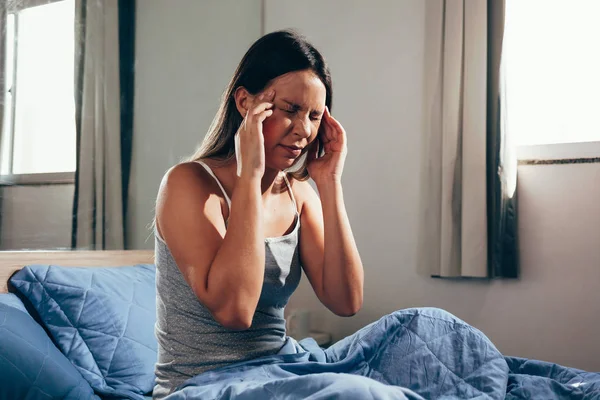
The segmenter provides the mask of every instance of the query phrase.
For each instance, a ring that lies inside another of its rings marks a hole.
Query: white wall
[[[396,309],[418,306],[442,307],[484,331],[505,354],[548,360],[585,369],[600,370],[600,317],[600,210],[600,164],[520,167],[520,229],[522,252],[522,278],[515,282],[446,281],[429,278],[420,266],[419,239],[424,202],[421,197],[424,172],[424,134],[426,71],[425,37],[426,7],[434,0],[318,1],[265,0],[265,32],[285,27],[298,27],[323,52],[331,67],[334,83],[334,114],[344,124],[349,136],[349,154],[344,175],[346,204],[365,267],[365,298],[363,310],[353,318],[337,318],[320,305],[304,279],[289,306],[314,309],[313,324],[331,331],[337,339]],[[138,3],[138,64],[136,80],[136,110],[133,176],[130,192],[131,210],[129,218],[133,247],[151,247],[145,225],[151,221],[153,203],[162,173],[197,144],[215,112],[219,96],[243,53],[260,32],[260,2],[211,3],[179,2],[177,9],[155,0]]]
[[[74,184],[62,184],[58,185],[0,187],[0,250],[21,250],[30,249],[39,250],[44,249],[71,248],[72,213],[74,189]]]
[[[148,227],[153,218],[154,203],[161,179],[166,170],[184,158],[191,156],[203,138],[217,110],[221,95],[245,51],[260,36],[261,20],[260,0],[177,0],[176,5],[171,1],[161,0],[146,0],[137,2],[136,61],[134,116],[134,137],[132,153],[132,167],[129,192],[130,207],[127,218],[128,238],[128,248],[153,248],[154,242]]]

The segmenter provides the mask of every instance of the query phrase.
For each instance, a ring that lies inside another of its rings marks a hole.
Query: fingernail
[[[267,91],[266,95],[270,97],[271,96],[274,94],[274,89],[269,89],[271,90]]]

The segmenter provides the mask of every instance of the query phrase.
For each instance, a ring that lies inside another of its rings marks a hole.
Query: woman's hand
[[[317,158],[318,146],[317,139],[312,145],[307,154],[308,160],[307,166],[310,177],[314,180],[316,184],[331,182],[340,182],[347,152],[346,137],[346,132],[340,123],[329,114],[329,109],[326,107],[319,129],[319,133],[324,149],[324,156]]]
[[[263,124],[264,120],[273,114],[273,102],[275,91],[272,89],[267,92],[261,94],[253,100],[235,136],[235,151],[237,163],[237,175],[242,178],[253,179],[261,179],[264,174],[265,168],[265,157],[263,131]]]

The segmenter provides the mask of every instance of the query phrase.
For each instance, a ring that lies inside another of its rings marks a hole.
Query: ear
[[[242,118],[245,118],[247,112],[251,106],[254,96],[249,93],[245,88],[240,86],[236,90],[234,94],[234,98],[236,105],[236,107]]]

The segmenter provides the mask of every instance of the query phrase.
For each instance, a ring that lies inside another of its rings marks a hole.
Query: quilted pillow
[[[104,396],[138,399],[152,391],[154,384],[154,367],[157,356],[157,345],[154,333],[156,315],[155,304],[155,266],[143,265],[101,268],[66,267],[43,265],[32,265],[22,269],[11,278],[10,283],[29,300],[62,352],[78,370],[96,392]]]
[[[50,398],[71,399],[98,399],[89,384],[59,350],[55,346],[44,330],[27,312],[20,299],[13,294],[0,294],[0,399],[46,399]]]

